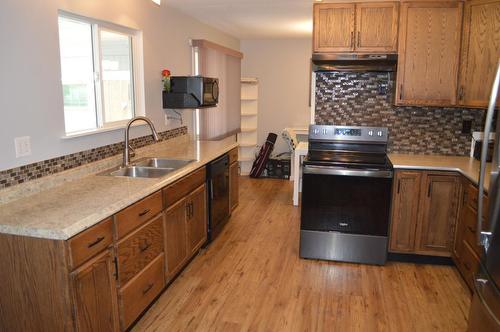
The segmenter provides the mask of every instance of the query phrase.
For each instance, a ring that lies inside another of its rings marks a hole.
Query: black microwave
[[[171,79],[171,91],[169,92],[163,91],[163,108],[169,109],[198,108],[216,107],[219,99],[219,83],[217,78],[213,78],[197,76],[173,76]]]

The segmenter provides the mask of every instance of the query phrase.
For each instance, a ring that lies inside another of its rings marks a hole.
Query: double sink
[[[193,162],[194,160],[165,159],[158,158],[142,158],[128,166],[115,168],[99,174],[100,175],[121,177],[144,178],[160,178]]]

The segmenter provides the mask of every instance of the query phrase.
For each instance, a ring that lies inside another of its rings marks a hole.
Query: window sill
[[[82,137],[96,135],[103,133],[121,130],[123,130],[126,128],[126,124],[118,124],[118,125],[89,130],[83,131],[67,134],[61,137],[62,140],[68,140],[70,139]],[[145,126],[146,124],[147,123],[137,122],[131,125],[131,127]]]

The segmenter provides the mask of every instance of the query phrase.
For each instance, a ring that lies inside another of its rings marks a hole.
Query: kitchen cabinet
[[[417,227],[416,244],[416,251],[428,254],[450,256],[453,246],[455,226],[457,222],[460,197],[460,184],[458,175],[440,174],[426,174],[422,194],[420,219]]]
[[[399,13],[399,4],[396,2],[382,2],[378,3],[362,3],[356,4],[356,43],[355,52],[380,53],[393,53],[397,52],[398,27]]]
[[[207,197],[206,186],[202,185],[190,194],[187,200],[188,211],[186,221],[187,219],[187,237],[188,245],[187,243],[188,253],[194,255],[198,251],[207,240],[207,230],[208,226],[207,219],[207,209],[206,205]]]
[[[392,53],[397,51],[398,12],[400,5],[396,2],[374,2],[372,3],[326,3],[314,5],[314,24],[313,43],[314,53],[338,53],[347,52]]]
[[[457,223],[460,198],[460,190],[461,186],[458,175],[453,173],[437,172],[403,171],[397,171],[395,179],[390,240],[390,251],[394,252],[419,254],[439,256],[451,256],[453,248],[454,232]]]
[[[400,11],[398,65],[396,92],[396,105],[435,106],[450,106],[457,105],[458,72],[461,35],[463,3],[458,1],[419,1],[415,2],[402,2]]]
[[[355,9],[355,5],[351,3],[326,3],[324,4],[314,4],[313,35],[313,52],[320,53],[352,52],[354,49],[354,41]]]
[[[462,50],[460,68],[459,104],[464,106],[473,107],[487,107],[496,70],[500,56],[500,1],[496,0],[474,0],[465,2],[463,26]]]
[[[474,285],[474,275],[477,271],[479,267],[480,257],[482,253],[481,247],[477,243],[477,205],[478,191],[477,187],[468,180],[464,180],[464,188],[462,204],[459,220],[457,228],[453,253],[453,259],[464,279],[472,292]],[[483,202],[484,209],[483,218],[483,223],[485,223],[488,209],[488,197],[485,195]]]
[[[73,290],[75,321],[76,331],[94,331],[98,332],[119,331],[118,312],[113,260],[111,250],[105,250],[105,251],[75,271],[71,273],[71,279]]]
[[[207,229],[208,225],[207,212],[207,197],[205,181],[206,173],[205,168],[201,168],[164,189],[165,215],[166,281],[170,282],[187,263],[198,251],[207,239]],[[170,193],[176,193],[171,196]],[[182,191],[182,195],[178,194]]]
[[[230,213],[236,208],[239,202],[239,176],[238,153],[238,149],[236,148],[229,152],[229,185]]]
[[[390,247],[393,251],[404,252],[412,252],[414,249],[416,228],[418,219],[420,190],[422,176],[422,172],[414,171],[397,171],[394,181],[395,187],[393,190],[394,194],[393,201]]]

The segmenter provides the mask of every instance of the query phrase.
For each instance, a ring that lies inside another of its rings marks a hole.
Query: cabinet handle
[[[399,99],[402,100],[403,98],[403,84],[400,84]]]
[[[190,204],[191,218],[193,218],[194,214],[194,205],[192,201]]]
[[[432,189],[432,182],[430,182],[429,185],[427,196],[430,197]]]
[[[397,193],[399,194],[400,193],[400,189],[401,181],[400,179],[398,180]]]
[[[354,38],[354,31],[352,31],[351,34],[351,48],[354,48],[354,41],[355,43]]]
[[[140,251],[143,252],[147,250],[151,245],[151,244],[146,241],[145,244],[146,245],[141,245],[140,247]]]
[[[145,289],[144,288],[142,292],[143,294],[144,295],[150,291],[152,289],[154,285],[154,283],[152,283],[148,284],[148,285]]]
[[[90,249],[91,248],[95,246],[99,243],[104,240],[105,237],[99,237],[93,242],[89,243],[87,247]]]
[[[114,277],[115,275],[115,280],[118,280],[118,261],[116,255],[114,258],[114,264],[115,270]]]
[[[357,43],[358,49],[361,45],[360,44],[361,34],[360,36],[360,31],[358,31],[357,38]]]
[[[187,219],[190,219],[190,210],[189,203],[187,203],[186,206],[186,215]]]
[[[464,98],[464,88],[462,85],[459,90],[459,99],[461,102]]]
[[[150,211],[150,209],[145,209],[143,212],[139,213],[139,216],[142,217],[149,213]]]

